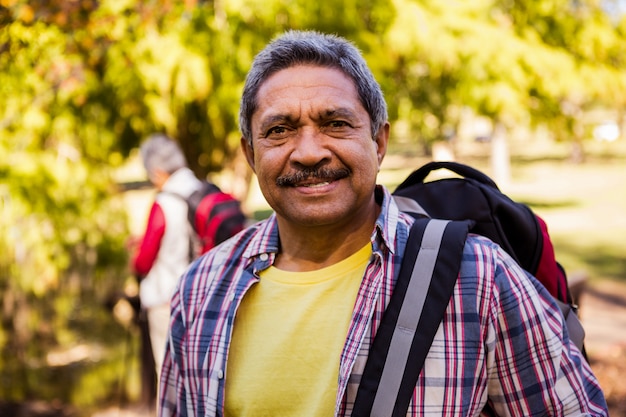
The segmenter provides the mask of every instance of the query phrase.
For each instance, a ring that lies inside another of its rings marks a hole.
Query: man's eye
[[[350,125],[346,122],[341,120],[330,121],[329,126],[332,128],[340,128],[347,127]]]
[[[283,126],[276,126],[269,129],[266,134],[266,137],[274,136],[278,136],[283,135],[286,133],[287,129]]]

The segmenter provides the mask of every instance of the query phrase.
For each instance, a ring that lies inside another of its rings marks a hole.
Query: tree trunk
[[[510,160],[510,156],[507,139],[505,126],[500,122],[496,122],[493,131],[491,142],[491,161],[492,177],[498,186],[505,189],[510,183],[511,179]]]

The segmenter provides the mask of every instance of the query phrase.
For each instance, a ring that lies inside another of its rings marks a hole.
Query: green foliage
[[[117,134],[104,126],[111,120],[105,103],[94,99],[107,91],[98,84],[97,66],[91,60],[98,48],[89,49],[90,40],[85,37],[86,25],[69,26],[32,18],[30,5],[17,2],[13,21],[0,31],[0,109],[0,215],[0,292],[2,299],[0,338],[0,366],[3,370],[0,382],[0,395],[4,400],[46,397],[46,388],[38,386],[45,372],[48,352],[53,349],[68,349],[87,336],[74,323],[101,310],[109,293],[120,288],[125,279],[126,252],[123,245],[127,233],[126,218],[109,173],[112,165],[119,164]],[[38,10],[42,16],[54,21],[60,16],[78,17],[72,14],[56,14],[53,3],[49,9]],[[75,36],[67,35],[71,28]]]
[[[46,358],[47,351],[54,348],[64,349],[73,346],[86,336],[82,329],[75,328],[75,323],[102,310],[108,295],[122,287],[125,277],[126,254],[124,248],[126,232],[125,214],[117,198],[111,198],[110,184],[103,169],[89,166],[80,160],[71,160],[49,150],[44,152],[23,152],[12,150],[10,160],[0,161],[0,169],[5,179],[0,185],[0,246],[3,255],[0,259],[0,292],[2,296],[2,326],[0,330],[0,366],[5,377],[0,381],[0,396],[5,399],[17,399],[27,397],[38,391],[37,371]]]
[[[547,125],[558,139],[571,140],[579,142],[585,137],[581,119],[585,112],[594,109],[607,109],[623,107],[626,88],[626,78],[624,74],[626,51],[623,47],[626,38],[619,22],[623,21],[623,17],[608,14],[601,2],[591,0],[574,2],[559,0],[535,2],[515,2],[506,0],[496,2],[496,7],[510,23],[516,34],[523,41],[535,47],[527,52],[523,63],[528,70],[530,81],[528,92],[531,99],[528,109],[534,123]]]
[[[392,47],[389,53],[393,63],[386,67],[385,78],[395,82],[387,85],[393,112],[399,119],[407,121],[413,134],[417,132],[427,142],[440,140],[459,125],[460,108],[470,108],[473,112],[504,123],[509,127],[518,124],[548,125],[554,133],[573,138],[580,130],[576,124],[582,112],[595,108],[616,108],[622,103],[626,88],[624,73],[624,32],[595,2],[541,1],[534,2],[484,1],[443,3],[434,1],[394,0],[395,10],[400,10],[386,35],[386,43]]]

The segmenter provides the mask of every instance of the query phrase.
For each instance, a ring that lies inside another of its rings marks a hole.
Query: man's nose
[[[326,160],[330,160],[332,153],[328,146],[328,142],[329,138],[317,129],[309,127],[304,127],[299,129],[294,148],[291,155],[291,161],[303,166],[315,166]]]

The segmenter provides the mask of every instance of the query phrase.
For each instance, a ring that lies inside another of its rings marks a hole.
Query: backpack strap
[[[568,331],[568,335],[570,339],[578,348],[587,360],[587,355],[584,343],[585,331],[578,315],[577,306],[566,303],[558,299],[553,297],[553,299],[559,307],[565,320],[565,325]]]
[[[482,172],[470,166],[456,162],[450,161],[432,161],[423,165],[408,176],[396,189],[399,190],[417,183],[423,183],[428,175],[432,172],[441,169],[446,169],[465,178],[470,178],[495,189],[498,190],[500,189],[492,179]]]
[[[188,206],[188,219],[195,231],[197,231],[196,216],[196,212],[200,204],[204,198],[208,195],[212,195],[221,192],[220,188],[216,185],[208,181],[203,180],[200,188],[191,193],[188,198],[182,198],[187,202]]]
[[[460,268],[460,263],[466,237],[472,222],[428,219],[416,219],[411,229],[399,275],[392,296],[372,345],[358,389],[352,416],[357,417],[373,416],[380,417],[400,416],[405,415],[419,375],[430,347],[450,300]]]

